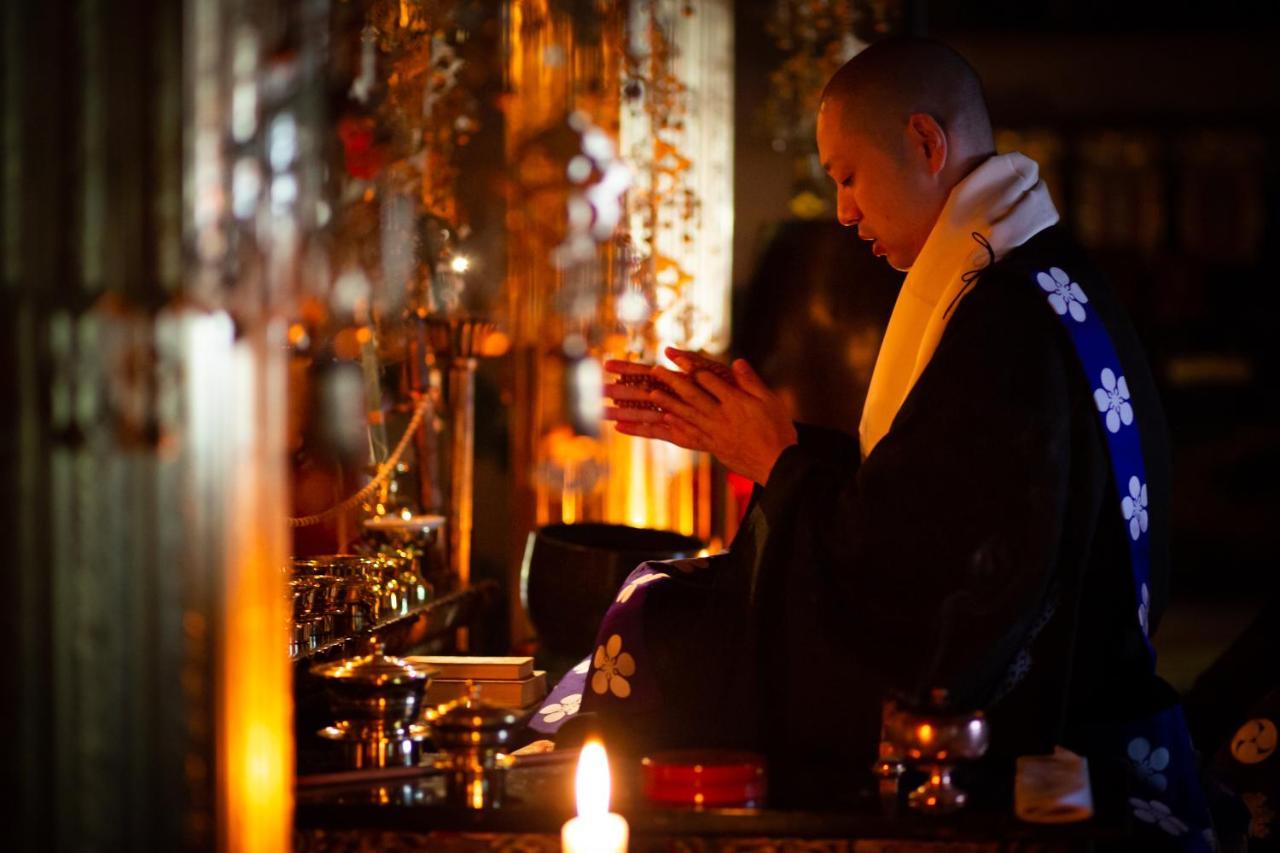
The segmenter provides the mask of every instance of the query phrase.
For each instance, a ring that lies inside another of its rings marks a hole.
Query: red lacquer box
[[[763,805],[766,792],[765,762],[761,756],[751,753],[720,750],[682,750],[658,753],[642,759],[643,785],[646,798],[655,805],[715,808],[758,807]]]

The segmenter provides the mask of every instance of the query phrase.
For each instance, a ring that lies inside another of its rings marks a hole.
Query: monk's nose
[[[850,201],[843,199],[837,199],[837,218],[841,225],[847,227],[856,226],[862,218],[860,210]]]

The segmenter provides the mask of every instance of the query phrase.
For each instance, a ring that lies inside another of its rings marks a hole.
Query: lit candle
[[[607,755],[600,741],[590,740],[582,747],[575,782],[578,816],[570,820],[563,826],[561,836],[563,853],[620,853],[627,849],[629,830],[627,822],[622,816],[609,811],[610,779]]]

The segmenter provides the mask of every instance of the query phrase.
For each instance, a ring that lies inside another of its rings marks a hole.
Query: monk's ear
[[[945,166],[948,153],[948,144],[946,134],[938,122],[931,115],[924,113],[912,113],[908,121],[908,134],[912,150],[920,156],[931,175],[938,175]]]

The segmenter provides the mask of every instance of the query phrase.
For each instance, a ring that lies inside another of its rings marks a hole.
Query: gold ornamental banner
[[[732,238],[733,6],[724,0],[695,4],[656,0],[599,6],[594,16],[547,0],[511,0],[507,20],[507,153],[511,174],[508,221],[507,327],[512,331],[513,387],[512,451],[516,477],[516,526],[523,531],[551,522],[607,521],[713,537],[711,461],[688,451],[618,436],[600,417],[601,362],[612,356],[657,361],[666,345],[722,353],[728,342]]]

